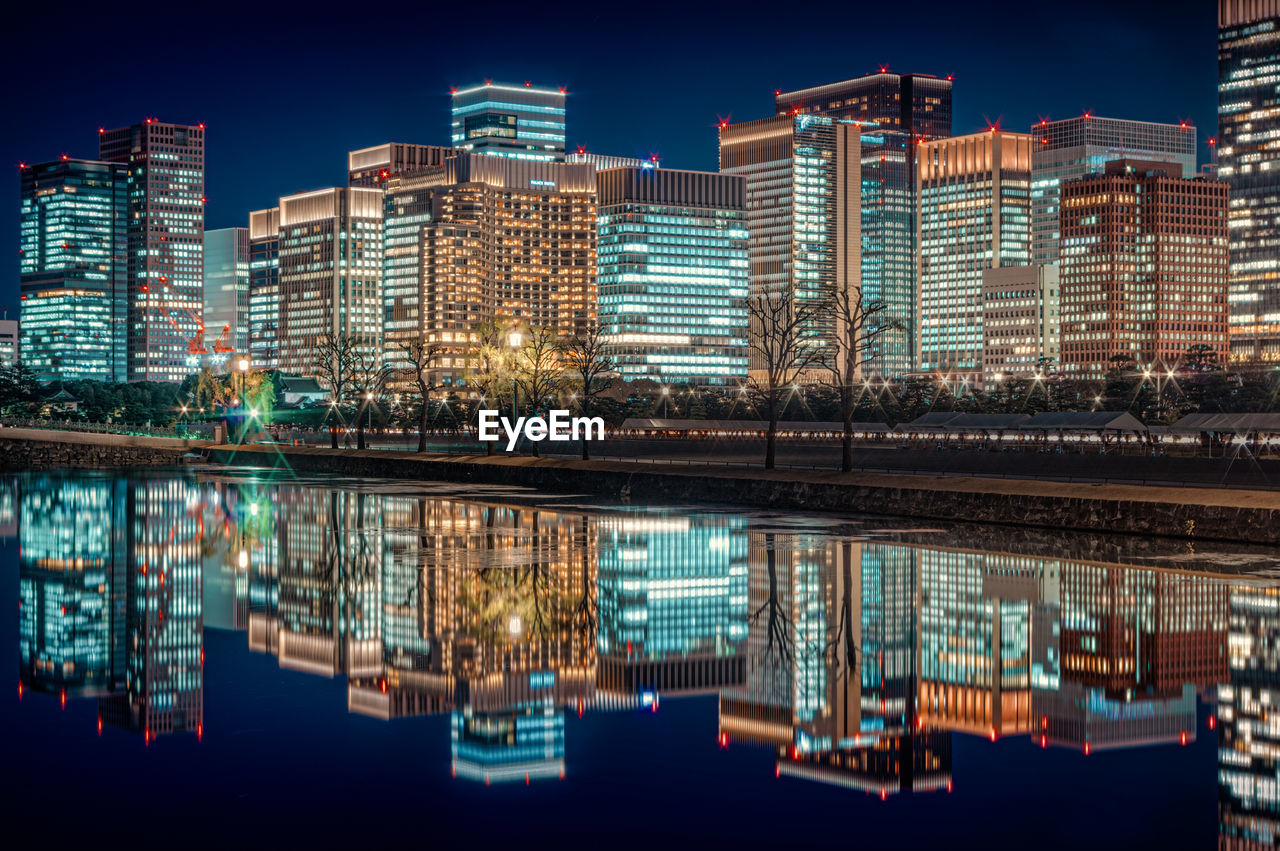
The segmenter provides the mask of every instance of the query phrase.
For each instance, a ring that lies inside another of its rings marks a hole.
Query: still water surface
[[[1242,840],[1273,845],[1280,822],[1280,559],[1273,550],[959,525],[921,529],[906,521],[812,517],[681,507],[607,506],[515,489],[324,479],[276,481],[250,471],[33,474],[0,480],[0,637],[16,646],[17,680],[0,710],[15,832],[74,829],[168,843],[334,844],[448,840],[471,845],[777,845],[884,842],[903,847],[1243,847]]]

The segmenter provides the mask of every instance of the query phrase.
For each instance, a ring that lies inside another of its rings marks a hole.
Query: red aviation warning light
[[[524,82],[524,87],[527,88],[531,88],[532,84],[531,81],[527,80],[525,81]]]
[[[888,65],[883,64],[879,66],[879,73],[887,73],[889,69]]]

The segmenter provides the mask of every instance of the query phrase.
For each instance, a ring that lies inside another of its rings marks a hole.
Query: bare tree
[[[797,300],[790,292],[770,292],[751,296],[747,301],[750,326],[748,337],[753,362],[748,383],[767,419],[765,468],[772,469],[776,466],[776,442],[778,422],[785,405],[785,395],[791,392],[806,371],[818,364],[822,354],[820,339],[813,331],[814,325],[824,312],[825,303],[817,300]]]
[[[356,415],[357,437],[357,449],[366,449],[365,429],[366,415],[371,423],[372,417],[372,407],[376,401],[384,396],[393,371],[384,361],[379,350],[375,346],[362,344],[356,347],[352,360],[351,379],[350,384],[353,395],[357,398],[359,405]]]
[[[860,288],[847,287],[838,289],[832,294],[829,304],[835,323],[835,332],[830,339],[830,344],[822,359],[822,364],[830,374],[829,383],[839,396],[843,426],[842,441],[842,472],[852,471],[853,419],[859,396],[857,386],[862,377],[868,351],[872,350],[889,326],[884,323],[887,306],[884,302],[865,302]]]
[[[350,393],[354,361],[358,348],[358,340],[354,337],[330,333],[321,334],[313,348],[312,361],[312,368],[319,383],[329,391],[331,412],[336,413]],[[337,431],[331,427],[331,448],[338,449]]]
[[[443,350],[439,344],[417,340],[400,344],[400,348],[410,366],[400,371],[401,378],[413,384],[416,388],[421,400],[418,453],[426,452],[427,440],[426,436],[429,417],[429,397],[431,392],[440,387],[432,381],[432,371]]]
[[[472,329],[473,347],[470,360],[469,380],[480,390],[481,402],[500,408],[500,397],[508,380],[510,355],[507,345],[510,330],[502,319],[496,317],[477,323]],[[489,440],[486,444],[486,455],[495,455],[495,443]]]
[[[533,329],[526,335],[516,355],[514,379],[518,388],[524,394],[536,415],[547,398],[557,393],[562,383],[563,367],[559,354],[559,346],[555,330],[546,326]],[[534,441],[532,445],[534,455],[539,456],[538,442]]]
[[[575,389],[578,405],[584,416],[591,416],[595,407],[595,399],[603,390],[607,381],[604,377],[614,371],[616,365],[607,348],[607,339],[598,323],[593,320],[588,326],[560,344],[559,349],[564,364],[568,371],[576,375]],[[582,445],[582,460],[589,460],[589,440],[583,438]]]

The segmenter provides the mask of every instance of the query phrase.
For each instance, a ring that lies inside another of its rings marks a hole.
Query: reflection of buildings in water
[[[1280,713],[1277,709],[1280,705],[1280,588],[1232,587],[1229,605],[1230,631],[1228,640],[1229,678],[1218,686],[1219,848],[1227,849],[1273,848],[1280,838]]]
[[[38,689],[99,698],[99,717],[107,723],[141,732],[148,741],[167,732],[202,730],[203,690],[201,569],[198,489],[188,481],[112,478],[47,477],[33,481],[24,491],[20,540],[20,651],[24,683]]]
[[[2,476],[0,480],[0,542],[18,537],[18,486],[16,476]]]
[[[1103,689],[1067,681],[1055,690],[1035,690],[1033,696],[1034,710],[1039,720],[1035,735],[1042,746],[1063,746],[1091,751],[1174,743],[1187,744],[1194,741],[1196,733],[1196,685],[1187,682],[1177,694],[1112,695]]]
[[[867,746],[806,753],[794,750],[778,754],[777,769],[778,776],[787,776],[860,790],[884,797],[904,791],[926,792],[950,788],[952,781],[952,732],[943,730],[921,730],[874,737]]]
[[[453,712],[451,718],[451,770],[455,776],[488,784],[564,777],[565,722],[563,713],[552,699],[544,698],[524,702],[508,710],[477,712],[469,708]]]
[[[605,515],[597,518],[599,628],[597,634],[598,662],[597,685],[601,693],[619,698],[642,695],[655,700],[659,695],[709,693],[743,682],[745,667],[743,645],[747,635],[748,578],[746,520],[742,516],[725,514],[666,514],[637,512]]]

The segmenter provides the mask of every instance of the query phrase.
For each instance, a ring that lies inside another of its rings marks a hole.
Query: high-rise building
[[[451,136],[453,147],[466,151],[519,159],[542,161],[563,161],[565,157],[565,111],[566,93],[564,89],[537,87],[528,82],[521,85],[486,82],[452,91]]]
[[[585,329],[596,317],[596,175],[593,165],[522,161],[461,152],[430,173],[421,173],[421,188],[430,187],[430,225],[422,225],[418,338],[443,345],[439,381],[453,385],[464,380],[472,347],[472,332],[477,322],[499,317],[527,327],[549,327],[566,336]]]
[[[19,321],[6,318],[9,311],[5,310],[2,314],[4,318],[0,318],[0,366],[13,366],[19,363],[20,358]]]
[[[913,370],[914,344],[917,324],[915,267],[916,249],[915,172],[911,137],[901,132],[864,127],[861,137],[861,255],[860,282],[863,299],[870,304],[883,303],[885,308],[883,328],[874,338],[866,354],[866,373],[887,378],[897,377]]]
[[[986,269],[1030,263],[1030,227],[1031,135],[996,130],[922,143],[918,150],[918,310],[917,369],[945,374],[961,382],[979,380],[982,372],[983,323],[982,280]]]
[[[648,159],[613,155],[591,153],[580,147],[579,149],[567,155],[566,161],[570,163],[588,163],[594,165],[598,171],[606,169],[619,168],[656,168],[660,166],[660,162],[656,155],[652,156]]]
[[[859,163],[860,139],[858,126],[822,115],[803,114],[780,116],[720,127],[720,172],[745,177],[749,239],[749,299],[783,296],[797,303],[819,303],[838,290],[859,286],[861,256]],[[817,341],[835,333],[835,318],[826,313],[801,332]],[[749,368],[756,371],[766,366],[755,351],[751,352]],[[752,322],[749,336],[762,333]]]
[[[106,381],[126,380],[126,309],[128,193],[127,168],[118,164],[65,158],[37,165],[22,166],[20,180],[20,239],[21,343],[22,361],[42,381],[91,379]]]
[[[275,369],[278,365],[279,335],[279,206],[268,209],[255,211],[249,214],[249,343],[250,362],[255,369]]]
[[[1174,368],[1190,348],[1204,346],[1222,361],[1227,360],[1228,186],[1224,182],[1202,178],[1184,179],[1171,164],[1121,160],[1107,163],[1105,173],[1063,183],[1061,210],[1061,283],[1062,361],[1064,372],[1076,377],[1099,379],[1125,358],[1142,368]]]
[[[878,73],[869,73],[863,77],[790,91],[775,91],[775,114],[779,116],[815,113],[865,124],[870,123],[887,130],[905,133],[914,142],[946,138],[952,135],[952,79],[920,74],[898,74],[883,69]]]
[[[1181,176],[1190,177],[1196,175],[1197,139],[1196,128],[1188,123],[1168,124],[1097,117],[1087,113],[1081,116],[1055,121],[1043,119],[1032,126],[1031,133],[1035,140],[1032,149],[1032,262],[1036,264],[1052,264],[1057,262],[1059,245],[1059,195],[1062,182],[1102,171],[1107,162],[1122,158],[1177,163],[1182,167]]]
[[[1218,177],[1230,185],[1230,297],[1231,359],[1280,362],[1280,150],[1274,142],[1280,131],[1280,101],[1275,82],[1280,73],[1280,0],[1219,0],[1218,31]]]
[[[387,143],[349,152],[348,159],[349,187],[381,187],[392,177],[442,163],[446,157],[453,153],[453,149],[447,146],[410,144],[404,143]]]
[[[1006,379],[1042,376],[1047,369],[1055,368],[1060,356],[1060,294],[1059,269],[1056,265],[1004,266],[983,272],[982,294],[983,336],[982,360],[985,386],[989,388]]]
[[[203,318],[205,330],[205,348],[214,354],[216,363],[224,360],[229,351],[244,355],[249,353],[250,320],[249,259],[249,229],[242,227],[205,231],[203,260],[204,276],[204,299]]]
[[[360,187],[323,189],[280,198],[279,207],[279,269],[278,370],[293,374],[312,375],[315,347],[324,334],[355,338],[361,348],[381,354],[382,301],[381,292],[383,191]]]
[[[744,178],[711,173],[632,166],[598,171],[598,269],[599,319],[621,376],[706,386],[739,383],[747,377],[747,239]]]
[[[128,193],[127,380],[179,381],[198,368],[203,345],[202,294],[204,214],[204,125],[174,125],[149,118],[142,123],[118,129],[100,131],[100,160],[127,165]]]

